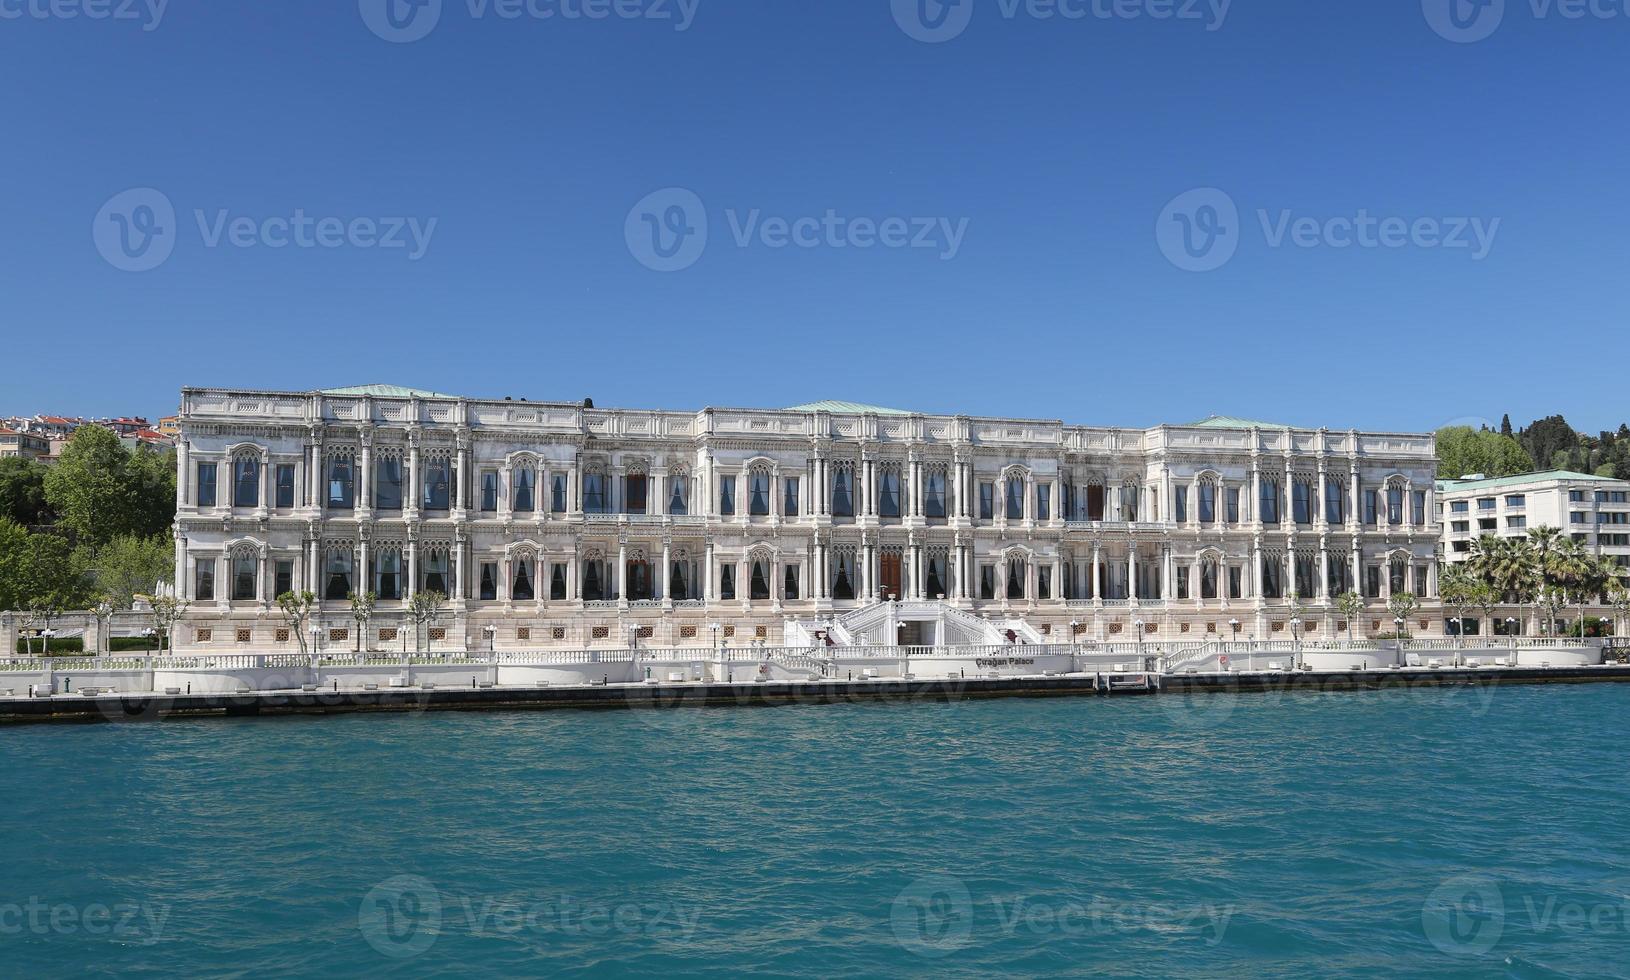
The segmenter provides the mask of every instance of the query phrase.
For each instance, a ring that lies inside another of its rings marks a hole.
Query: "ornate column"
[[[628,608],[627,581],[627,540],[625,535],[619,536],[617,577],[616,577],[619,608]]]
[[[1092,544],[1092,563],[1090,573],[1090,583],[1091,597],[1095,603],[1101,604],[1103,597],[1101,585],[1101,543],[1095,539]]]
[[[1137,543],[1133,540],[1129,545],[1127,562],[1128,570],[1127,598],[1134,601],[1140,598],[1137,577]]]
[[[407,490],[407,498],[404,502],[404,516],[409,521],[417,520],[422,497],[420,468],[421,460],[418,430],[414,429],[409,432],[409,448]]]

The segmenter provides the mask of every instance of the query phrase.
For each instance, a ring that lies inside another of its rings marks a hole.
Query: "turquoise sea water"
[[[783,976],[964,975],[1588,977],[1630,974],[1630,779],[1624,759],[1630,686],[975,702],[633,712],[438,714],[0,729],[0,974],[7,975],[687,975],[741,970]]]

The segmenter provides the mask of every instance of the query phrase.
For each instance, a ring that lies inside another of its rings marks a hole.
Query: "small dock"
[[[1341,671],[1235,671],[1223,673],[1078,673],[1004,677],[927,679],[887,678],[733,682],[611,683],[554,686],[440,685],[314,689],[194,694],[108,693],[95,689],[69,694],[0,697],[0,723],[157,721],[171,719],[292,716],[372,712],[574,709],[629,710],[816,705],[868,702],[938,702],[1005,697],[1159,696],[1184,693],[1241,694],[1296,691],[1349,692],[1446,687],[1630,682],[1630,665],[1595,666],[1402,668]]]

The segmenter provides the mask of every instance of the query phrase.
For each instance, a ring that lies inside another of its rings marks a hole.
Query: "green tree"
[[[126,470],[128,483],[132,497],[132,534],[145,537],[169,533],[174,522],[176,491],[176,455],[174,450],[158,450],[144,446],[131,453]]]
[[[1356,591],[1350,590],[1339,595],[1336,601],[1339,612],[1346,618],[1348,625],[1348,633],[1350,643],[1354,638],[1354,629],[1357,619],[1364,611],[1366,604],[1364,597]]]
[[[1516,440],[1489,430],[1476,430],[1466,426],[1452,426],[1437,430],[1436,439],[1440,478],[1458,479],[1470,474],[1480,473],[1491,478],[1513,475],[1533,471],[1533,461]]]
[[[276,602],[283,615],[285,623],[295,635],[302,655],[308,655],[307,642],[305,632],[306,624],[317,605],[317,598],[312,591],[288,592],[280,593],[276,598]]]
[[[0,607],[27,611],[30,622],[48,629],[54,619],[66,610],[82,608],[89,604],[90,591],[66,540],[56,534],[23,532],[21,539],[16,536],[14,522],[4,522],[9,528],[0,531],[0,591]]]
[[[115,608],[121,610],[131,608],[137,595],[152,594],[156,583],[173,581],[175,549],[173,541],[166,536],[141,537],[126,535],[111,540],[102,548],[91,569],[97,592]]]
[[[1466,611],[1477,603],[1477,591],[1484,583],[1463,564],[1450,564],[1441,568],[1438,581],[1439,598],[1445,607],[1455,610],[1459,636],[1464,637]]]
[[[94,555],[106,541],[120,535],[134,532],[136,507],[126,469],[129,455],[113,432],[98,425],[83,425],[74,432],[57,462],[45,476],[45,493],[62,526],[71,531]]]
[[[36,461],[20,457],[0,458],[0,519],[7,519],[26,527],[51,524],[51,514],[45,495],[45,475],[48,468]]]

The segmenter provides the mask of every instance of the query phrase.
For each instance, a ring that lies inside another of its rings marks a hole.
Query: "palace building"
[[[837,401],[781,409],[621,410],[576,403],[473,399],[387,385],[308,392],[185,388],[178,425],[177,594],[188,602],[177,648],[293,649],[275,597],[308,589],[321,600],[319,643],[401,650],[407,602],[417,590],[445,593],[448,603],[427,634],[437,649],[783,644],[824,624],[837,631],[887,599],[942,610],[939,634],[900,622],[898,636],[867,634],[857,642],[944,642],[944,622],[993,624],[987,635],[1034,640],[1199,639],[1206,635],[1343,637],[1349,626],[1333,598],[1351,589],[1369,598],[1355,635],[1393,630],[1387,597],[1401,591],[1421,597],[1416,634],[1442,632],[1434,597],[1439,528],[1432,435],[1297,428],[1225,417],[1145,429],[1079,427],[1055,421],[927,415]],[[347,596],[365,590],[378,596],[373,618],[358,632]]]

